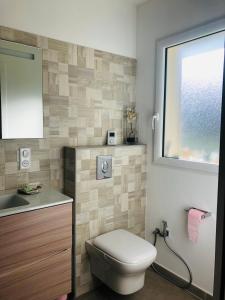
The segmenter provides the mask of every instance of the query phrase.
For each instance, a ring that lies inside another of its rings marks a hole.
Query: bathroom
[[[17,136],[8,136],[4,128],[4,109],[1,103],[0,183],[0,300],[30,299],[34,300],[77,299],[83,300],[102,299],[224,299],[222,252],[223,220],[223,164],[218,177],[218,157],[211,155],[214,160],[211,164],[188,161],[183,166],[175,163],[180,160],[174,155],[172,164],[156,162],[158,139],[160,135],[161,117],[160,95],[163,91],[160,69],[163,48],[182,43],[217,32],[225,32],[225,0],[70,0],[64,1],[54,0],[0,0],[0,52],[1,102],[4,97],[4,69],[2,60],[5,55],[4,45],[17,45],[8,57],[13,60],[23,46],[40,54],[37,73],[32,72],[23,82],[26,92],[34,92],[27,86],[32,82],[41,101],[32,116],[23,112],[28,108],[13,104],[14,111],[7,128],[18,127]],[[125,260],[129,260],[136,250],[146,250],[147,263],[137,277],[128,276],[130,281],[126,285],[121,277],[116,286],[113,270],[107,270],[107,278],[101,278],[103,264],[101,260],[95,259],[93,240],[102,237],[106,239],[106,248],[99,246],[101,253],[110,253],[113,258],[125,244]],[[196,226],[197,242],[192,242],[188,234],[189,208],[196,208],[203,217]],[[30,183],[40,183],[40,187],[33,187],[41,193],[31,195],[15,194],[21,187],[29,193]],[[103,172],[98,179],[98,162],[101,158],[110,160],[100,163],[100,169],[111,167],[111,173]],[[179,254],[191,270],[192,282],[187,267],[167,246],[164,240],[164,232],[167,244]],[[11,194],[19,206],[2,209],[7,202]],[[22,77],[23,71],[19,64],[16,82]],[[217,154],[218,154],[220,129],[216,131]],[[10,94],[18,100],[20,91]],[[29,126],[22,126],[23,120],[30,121]],[[154,231],[158,240],[154,249]],[[128,136],[131,125],[134,136]],[[133,114],[134,118],[131,123],[127,118]],[[37,133],[30,124],[37,124]],[[39,56],[34,52],[31,59]],[[218,112],[218,105],[212,108]],[[205,121],[214,124],[210,118]],[[221,141],[220,156],[223,149]],[[109,232],[112,236],[103,236]],[[218,124],[220,117],[216,115]],[[158,270],[158,275],[152,267]]]

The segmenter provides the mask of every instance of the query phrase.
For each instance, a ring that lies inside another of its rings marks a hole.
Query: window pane
[[[164,146],[163,153],[165,157],[218,164],[219,156],[220,115],[221,109],[223,73],[225,32],[221,32],[212,35],[171,47],[167,49],[167,60],[166,83],[164,127]]]

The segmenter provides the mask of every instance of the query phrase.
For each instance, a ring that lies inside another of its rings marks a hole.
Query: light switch
[[[30,151],[29,152],[26,148],[24,151],[23,149],[23,157],[25,158],[29,157]]]
[[[20,148],[19,152],[20,154],[20,169],[29,169],[31,166],[31,149],[29,148]]]

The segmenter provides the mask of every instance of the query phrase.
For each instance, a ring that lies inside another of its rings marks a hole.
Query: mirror
[[[3,40],[0,40],[0,81],[1,111],[1,139],[39,138],[43,138],[43,112],[42,89],[42,50],[38,48],[7,41]]]

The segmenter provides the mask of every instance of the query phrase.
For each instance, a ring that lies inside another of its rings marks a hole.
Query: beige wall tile
[[[60,190],[63,186],[63,147],[68,146],[76,146],[105,145],[107,129],[115,129],[118,134],[118,144],[123,142],[123,107],[135,101],[135,84],[136,60],[104,52],[97,50],[11,29],[0,26],[0,38],[43,48],[43,71],[44,139],[34,140],[22,140],[0,141],[0,190],[15,188],[26,182],[40,182],[46,186],[50,186]],[[79,293],[90,290],[95,284],[91,279],[85,252],[84,241],[92,236],[118,228],[123,227],[142,235],[144,230],[142,217],[145,200],[145,147],[130,147],[124,147],[105,147],[84,149],[77,152],[77,186],[76,190],[81,202],[77,201],[77,256],[82,261],[77,263],[78,269],[77,281]],[[113,163],[113,173],[114,179],[104,182],[97,182],[95,177],[96,173],[95,165],[96,161],[96,155],[106,155],[113,154],[115,159]],[[25,172],[18,170],[17,159],[17,152],[20,147],[30,147],[32,151],[32,166],[30,170]],[[75,184],[68,174],[65,182],[69,195],[74,194]],[[127,177],[129,161],[128,157],[132,157],[132,164],[136,165],[131,171],[133,176]],[[129,197],[138,187],[141,191],[141,198]],[[131,204],[131,200],[137,203],[140,210],[137,214],[133,214],[135,205]]]
[[[1,191],[5,190],[5,176],[0,176],[0,189]]]
[[[69,90],[68,75],[66,74],[59,74],[59,96],[69,96]]]
[[[17,162],[7,162],[5,165],[5,174],[16,174],[18,169]]]

